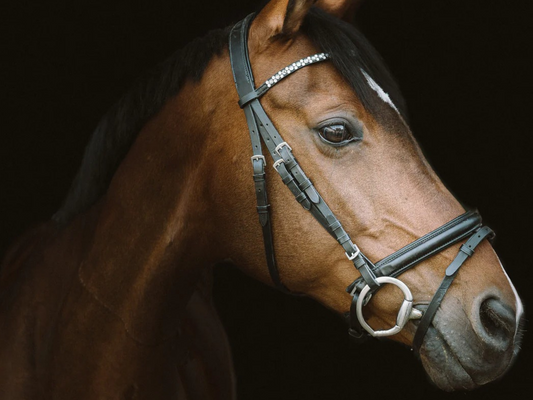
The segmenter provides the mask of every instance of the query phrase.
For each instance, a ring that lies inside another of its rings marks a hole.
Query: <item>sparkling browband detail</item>
[[[329,54],[325,53],[319,53],[314,55],[303,58],[289,65],[281,70],[275,74],[263,84],[269,88],[284,78],[303,67],[319,62],[329,59]]]
[[[252,101],[261,97],[272,87],[286,77],[298,70],[309,65],[327,60],[330,58],[328,53],[319,53],[314,55],[303,58],[291,64],[280,70],[256,89],[244,95],[240,95],[240,98],[238,104],[242,108]]]

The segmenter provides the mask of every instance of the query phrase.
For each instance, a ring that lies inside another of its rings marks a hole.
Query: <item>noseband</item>
[[[465,260],[473,254],[475,247],[485,239],[493,237],[494,233],[487,227],[481,225],[481,217],[477,212],[469,211],[388,256],[374,264],[360,251],[303,171],[293,154],[292,149],[281,137],[259,102],[259,98],[281,80],[304,67],[330,59],[328,54],[320,53],[299,60],[281,70],[256,89],[248,54],[248,29],[255,15],[251,14],[234,26],[230,34],[229,48],[232,70],[239,98],[239,106],[244,110],[249,130],[253,153],[251,159],[259,219],[262,228],[267,264],[271,278],[277,288],[285,292],[289,292],[281,282],[274,253],[272,228],[265,179],[266,160],[262,152],[261,138],[274,161],[273,166],[282,180],[305,210],[310,211],[313,216],[343,248],[346,256],[362,276],[348,286],[347,290],[353,298],[350,309],[347,315],[350,336],[356,340],[364,340],[370,336],[379,337],[394,335],[401,331],[410,319],[420,320],[413,342],[413,349],[418,354],[426,333],[443,298]],[[424,312],[413,307],[413,297],[408,287],[396,277],[414,266],[464,239],[467,239],[446,271],[444,279]],[[372,295],[385,284],[393,284],[402,290],[404,298],[397,317],[396,325],[392,329],[375,331],[365,321],[362,310]]]

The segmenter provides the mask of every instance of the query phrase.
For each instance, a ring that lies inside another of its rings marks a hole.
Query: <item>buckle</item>
[[[262,155],[253,155],[251,158],[252,165],[255,160],[262,160],[265,166],[266,166],[266,160],[264,156]]]
[[[284,161],[282,158],[278,160],[273,163],[273,168],[277,170],[277,168],[280,164],[284,163]]]
[[[369,302],[371,299],[373,295],[372,293],[367,293],[369,294],[366,294],[364,299],[363,302],[363,306],[366,306]],[[352,297],[359,296],[358,291],[358,286],[356,285],[355,284],[353,288],[350,293],[350,294]]]
[[[280,149],[285,146],[286,147],[291,151],[292,151],[292,148],[285,142],[283,142],[276,146],[275,151],[281,158]]]
[[[353,261],[361,252],[357,245],[355,244],[352,245],[356,248],[355,249],[354,253],[350,255],[346,252],[345,253],[345,254],[350,261]]]
[[[354,285],[352,290],[349,292],[350,296],[354,297],[357,294],[358,290],[359,290],[357,285]],[[368,297],[370,298],[372,295],[373,294],[369,294]],[[364,305],[366,305],[365,303]]]

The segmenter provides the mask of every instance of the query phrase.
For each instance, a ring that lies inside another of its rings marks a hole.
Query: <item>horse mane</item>
[[[75,177],[61,208],[53,215],[53,220],[61,224],[66,224],[75,216],[90,207],[105,193],[116,170],[144,125],[153,118],[169,99],[177,94],[187,79],[199,81],[212,57],[221,54],[228,44],[230,27],[211,31],[204,36],[194,40],[176,52],[141,79],[106,113],[97,126],[85,150],[81,165]],[[406,120],[405,105],[398,87],[388,71],[379,55],[362,34],[349,24],[339,20],[320,10],[313,8],[307,15],[302,28],[317,48],[330,54],[332,62],[360,98],[362,105],[375,116],[379,116],[373,91],[370,87],[362,71],[368,73],[389,95]]]
[[[209,31],[205,36],[196,39],[177,51],[147,74],[139,79],[125,95],[109,109],[97,126],[85,150],[82,162],[62,206],[52,217],[56,222],[64,224],[96,202],[106,191],[117,168],[129,150],[143,126],[154,117],[169,99],[177,94],[187,79],[199,81],[202,77],[206,67],[213,56],[221,53],[227,43],[230,28]]]

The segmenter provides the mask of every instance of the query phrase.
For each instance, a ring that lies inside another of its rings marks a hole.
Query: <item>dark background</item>
[[[400,84],[408,103],[412,128],[433,167],[458,198],[480,210],[486,222],[497,232],[496,248],[527,307],[531,302],[531,256],[533,236],[527,228],[531,221],[531,113],[531,8],[528,1],[367,0],[358,12],[355,22],[381,53]],[[208,2],[119,0],[97,1],[96,0],[20,2],[1,7],[1,67],[0,222],[0,253],[4,252],[10,242],[32,224],[50,217],[60,204],[80,163],[83,148],[102,114],[127,89],[138,76],[195,37],[213,28],[229,25],[255,9],[262,1],[212,1]],[[225,269],[216,272],[215,296],[234,351],[240,399],[345,399],[374,397],[480,399],[531,395],[531,339],[527,333],[522,353],[513,369],[500,382],[470,393],[443,394],[432,386],[409,350],[390,343],[373,341],[355,349],[349,345],[345,327],[338,318],[313,302],[282,295],[247,278],[237,271]]]

